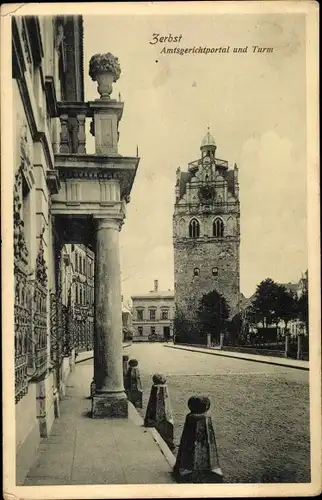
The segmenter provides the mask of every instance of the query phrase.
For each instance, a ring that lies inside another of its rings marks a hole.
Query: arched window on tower
[[[222,238],[224,234],[224,225],[222,219],[218,218],[217,217],[214,221],[213,226],[213,236],[215,237]]]
[[[198,238],[200,235],[200,225],[197,219],[192,219],[189,224],[189,237],[194,238]]]
[[[194,268],[194,276],[198,277],[200,274],[200,269],[198,268]]]

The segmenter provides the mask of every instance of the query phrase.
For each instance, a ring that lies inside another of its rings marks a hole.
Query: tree
[[[297,316],[300,321],[305,324],[307,334],[309,332],[308,327],[309,327],[308,322],[308,313],[309,315],[308,308],[308,291],[306,288],[303,293],[298,299],[296,304],[296,308]]]
[[[190,328],[190,323],[186,318],[184,314],[180,309],[176,309],[173,322],[174,338],[175,342],[183,342],[189,338],[190,331],[191,327]]]
[[[285,331],[287,330],[288,322],[297,316],[297,303],[295,295],[290,291],[287,290],[283,285],[279,285],[277,292],[277,300],[275,312],[276,319],[282,319],[285,324]]]
[[[252,309],[253,313],[257,320],[262,322],[263,328],[273,324],[278,320],[277,314],[279,297],[281,293],[280,290],[280,286],[271,279],[267,278],[260,283],[257,287],[254,300],[252,305]]]
[[[197,314],[199,321],[200,330],[203,335],[210,333],[212,340],[219,341],[220,337],[220,333],[225,331],[228,325],[229,307],[225,298],[216,291],[215,290],[204,295],[201,299]]]
[[[228,322],[227,326],[228,332],[228,343],[232,343],[235,344],[242,337],[245,326],[245,319],[242,314],[243,313],[238,313],[234,315],[234,317]]]

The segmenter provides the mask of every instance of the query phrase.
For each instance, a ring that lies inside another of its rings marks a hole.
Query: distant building
[[[123,341],[128,341],[133,339],[133,334],[132,315],[132,311],[129,305],[125,305],[123,302],[123,295],[122,298],[122,325],[123,337]]]
[[[172,335],[172,326],[174,315],[174,294],[172,290],[164,291],[160,291],[158,287],[158,280],[154,280],[154,290],[151,291],[143,295],[136,295],[131,297],[133,304],[133,341],[148,341],[150,335],[154,336],[155,335],[161,339],[169,339]]]
[[[233,169],[229,168],[228,161],[217,158],[216,151],[217,147],[214,139],[208,131],[200,146],[201,154],[200,158],[189,163],[187,172],[181,172],[179,167],[177,173],[175,192],[176,196],[173,219],[173,227],[175,299],[176,309],[188,319],[192,321],[196,319],[196,313],[202,296],[214,290],[225,297],[230,309],[231,317],[239,312],[240,282],[239,274],[240,220],[238,169],[236,163]]]
[[[74,341],[78,352],[82,350],[89,350],[93,349],[94,296],[94,252],[84,245],[65,245],[69,249],[74,271],[72,301],[74,316]]]

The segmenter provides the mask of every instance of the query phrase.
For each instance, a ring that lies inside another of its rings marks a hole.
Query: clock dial
[[[203,185],[199,190],[199,198],[201,202],[207,203],[211,202],[214,198],[215,192],[213,187],[208,185]]]

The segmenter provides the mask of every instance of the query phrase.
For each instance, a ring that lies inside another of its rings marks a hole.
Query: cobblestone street
[[[220,461],[226,482],[310,482],[309,417],[309,387],[308,382],[309,372],[281,366],[275,366],[261,363],[166,348],[161,344],[154,344],[134,344],[125,351],[132,358],[138,358],[144,390],[142,416],[146,407],[152,382],[151,378],[154,373],[165,373],[167,379],[174,420],[175,443],[178,447],[185,417],[188,412],[187,403],[189,397],[200,393],[210,397],[212,417],[215,430]]]

